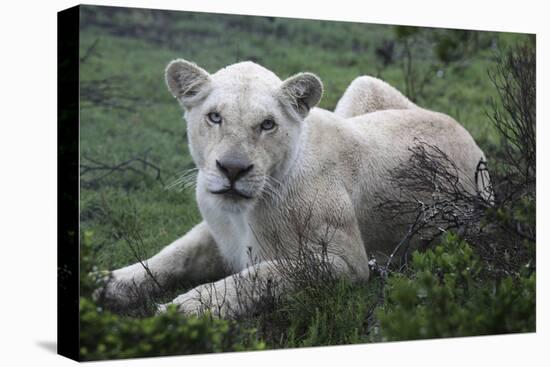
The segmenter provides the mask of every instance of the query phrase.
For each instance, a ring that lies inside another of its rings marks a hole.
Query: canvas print
[[[79,228],[60,240],[60,297],[61,323],[78,325],[70,355],[77,360],[94,360],[288,348],[535,332],[536,226],[536,42],[535,35],[496,32],[160,10],[90,6],[73,8],[77,36],[71,46],[60,33],[60,70],[67,66],[63,53],[76,49],[77,89],[60,84],[78,115],[60,115],[60,129],[76,129],[77,134],[60,141],[60,160],[73,151],[79,176],[70,178],[78,190],[76,213]],[[71,272],[67,254],[78,248],[79,273]]]

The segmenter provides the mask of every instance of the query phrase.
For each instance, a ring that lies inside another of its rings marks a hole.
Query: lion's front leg
[[[180,312],[191,315],[200,315],[206,313],[222,318],[235,317],[252,313],[265,304],[271,304],[284,292],[289,292],[299,286],[299,282],[293,271],[298,271],[301,264],[290,264],[289,259],[282,261],[266,261],[248,268],[240,272],[213,283],[203,284],[179,296],[169,303],[159,306],[159,312],[163,312],[171,305],[175,305]],[[340,258],[331,256],[328,261],[334,276],[351,275],[352,271],[346,262]]]
[[[212,283],[203,284],[175,298],[172,302],[159,306],[159,312],[164,312],[169,305],[175,305],[180,312],[191,315],[200,315],[208,312],[215,316],[224,318],[236,316],[248,313],[265,297],[272,297],[279,292],[285,282],[277,268],[278,263],[274,261],[267,261],[251,266],[244,270]]]
[[[185,235],[166,247],[153,257],[117,270],[112,272],[109,279],[103,288],[97,290],[94,295],[100,303],[113,310],[122,311],[139,307],[143,300],[144,293],[148,297],[155,297],[183,283],[192,284],[199,284],[226,276],[225,266],[215,242],[206,223],[202,222],[196,226]]]

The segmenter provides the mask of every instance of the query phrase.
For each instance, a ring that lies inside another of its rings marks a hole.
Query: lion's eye
[[[208,113],[207,117],[209,121],[210,122],[214,124],[219,124],[222,122],[222,118],[220,114],[216,112],[210,112],[212,113]]]
[[[276,125],[274,121],[270,119],[267,119],[263,121],[260,126],[262,130],[267,131],[272,130],[274,129]]]

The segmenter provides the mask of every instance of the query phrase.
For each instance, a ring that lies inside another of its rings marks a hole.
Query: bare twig
[[[121,77],[113,76],[108,78],[92,80],[82,80],[80,83],[80,92],[81,108],[98,107],[122,110],[128,112],[136,112],[135,106],[138,105],[142,106],[151,103],[151,101],[145,101],[140,97],[129,95],[128,90],[125,86],[125,79]]]
[[[89,173],[98,171],[103,172],[101,175],[85,182],[88,185],[105,178],[115,172],[126,171],[131,171],[145,176],[149,175],[144,171],[148,168],[152,168],[156,172],[155,179],[159,181],[164,186],[164,182],[161,175],[161,169],[155,164],[149,161],[148,154],[151,150],[151,148],[147,148],[141,155],[135,156],[124,161],[114,164],[110,164],[102,162],[96,159],[91,158],[85,155],[82,155],[83,160],[88,161],[80,164],[80,175],[81,177]],[[134,163],[140,163],[143,165],[143,169],[141,169],[134,167]]]
[[[98,54],[96,49],[99,42],[99,38],[98,38],[94,40],[94,41],[86,50],[84,54],[80,59],[80,63],[82,64],[86,62],[89,58],[95,54]]]
[[[491,100],[490,106],[491,110],[488,114],[491,121],[499,133],[503,152],[503,163],[497,173],[502,184],[510,187],[506,190],[501,190],[509,194],[508,197],[501,197],[501,200],[514,201],[527,190],[534,191],[536,176],[536,55],[533,47],[528,44],[516,46],[506,54],[497,54],[497,66],[495,70],[489,72],[489,76],[499,96],[499,102]]]
[[[389,173],[389,181],[399,194],[395,196],[379,198],[379,207],[384,215],[394,219],[398,217],[405,218],[404,222],[409,228],[401,240],[395,247],[381,271],[383,275],[387,275],[397,253],[401,252],[400,267],[406,265],[408,254],[413,238],[418,236],[427,243],[432,242],[441,233],[452,229],[460,231],[466,236],[473,236],[479,232],[479,224],[487,209],[493,205],[493,195],[486,164],[482,159],[478,164],[476,172],[470,180],[442,150],[435,146],[415,139],[416,144],[409,149],[412,153],[410,159]]]

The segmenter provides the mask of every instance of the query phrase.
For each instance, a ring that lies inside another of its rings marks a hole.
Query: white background
[[[20,1],[3,3],[0,26],[0,239],[0,364],[4,366],[22,365],[63,366],[76,363],[55,354],[56,326],[56,12],[77,4],[72,1],[42,1],[34,3]],[[454,2],[409,0],[399,1],[361,1],[335,0],[333,5],[321,5],[321,1],[272,0],[268,3],[253,1],[180,0],[176,1],[95,1],[100,4],[323,19],[344,20],[390,24],[402,24],[537,33],[538,164],[538,213],[537,330],[536,334],[336,347],[267,352],[234,353],[219,355],[177,357],[96,363],[102,366],[151,366],[212,365],[216,364],[257,366],[286,364],[295,365],[330,365],[346,363],[368,366],[392,366],[397,364],[431,366],[502,366],[549,365],[549,330],[548,269],[543,263],[550,260],[548,248],[548,215],[542,211],[548,207],[548,195],[544,190],[548,185],[548,104],[549,73],[543,67],[550,65],[549,56],[548,10],[544,9],[544,1],[460,0]]]

